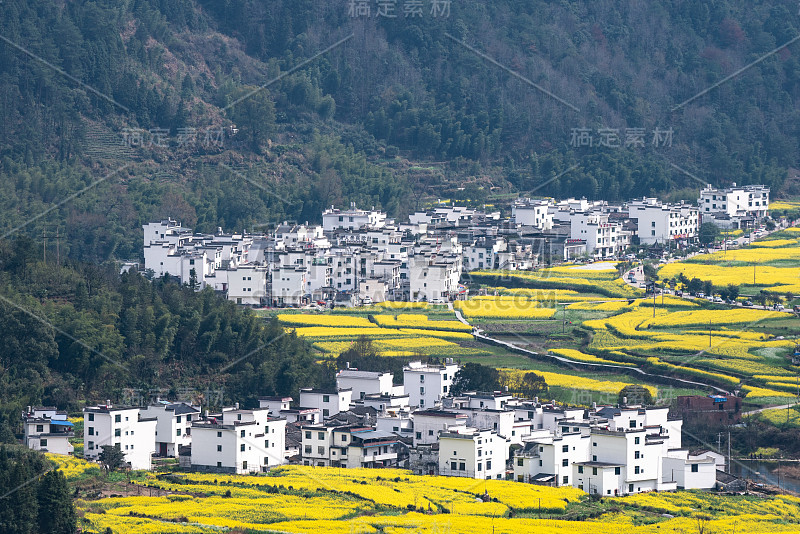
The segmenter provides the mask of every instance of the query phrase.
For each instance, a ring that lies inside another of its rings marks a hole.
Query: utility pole
[[[731,463],[731,434],[729,430],[728,433],[728,469],[730,473],[731,467],[730,469]]]
[[[712,334],[711,325],[711,321],[709,318],[709,348],[713,347],[712,346]]]
[[[565,320],[566,310],[566,303],[563,304],[562,319],[562,334],[565,334],[566,318]]]
[[[46,263],[46,226],[43,230],[43,262]]]

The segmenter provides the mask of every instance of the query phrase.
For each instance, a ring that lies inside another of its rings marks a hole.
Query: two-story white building
[[[285,463],[285,449],[286,419],[269,417],[269,410],[265,408],[246,410],[235,408],[225,410],[220,414],[201,420],[192,422],[191,430],[192,434],[191,465],[193,470],[212,472],[243,474],[265,472],[272,467]]]
[[[334,390],[307,388],[300,389],[300,406],[304,408],[315,408],[319,410],[323,420],[338,414],[349,409],[352,402],[353,389],[347,388],[338,388]]]
[[[58,411],[56,407],[28,407],[23,415],[24,443],[28,448],[39,451],[65,455],[71,454],[75,448],[68,440],[74,437],[73,424],[67,420],[66,412]]]
[[[411,362],[404,368],[404,393],[409,396],[409,402],[411,406],[425,409],[435,407],[442,397],[449,395],[453,382],[454,377],[460,367],[449,358],[444,365],[429,365],[417,361]]]
[[[654,198],[645,198],[631,201],[628,205],[630,219],[637,219],[637,234],[641,244],[651,245],[655,243],[665,244],[670,243],[689,244],[695,242],[698,236],[699,228],[699,213],[696,207],[685,204],[665,204]]]
[[[446,476],[456,476],[480,479],[504,479],[509,451],[509,442],[490,430],[481,430],[468,427],[455,432],[444,432],[439,437],[439,474]]]
[[[398,388],[393,385],[393,374],[389,373],[362,371],[355,369],[343,369],[338,372],[336,376],[337,386],[340,389],[352,389],[352,399],[363,399],[368,395],[391,395],[401,392],[402,388]]]
[[[698,207],[703,218],[703,222],[710,221],[724,227],[733,227],[737,228],[751,226],[768,215],[770,188],[762,185],[737,186],[734,182],[730,188],[716,188],[709,184],[701,191],[698,201]]]
[[[162,401],[139,411],[143,417],[149,419],[155,418],[157,422],[155,434],[156,446],[156,454],[163,457],[177,457],[181,446],[187,446],[191,444],[191,425],[193,421],[198,419],[200,415],[200,409],[185,403],[173,403]]]
[[[149,418],[142,416],[138,407],[114,406],[108,401],[106,404],[84,408],[84,458],[91,460],[96,460],[102,451],[103,446],[117,446],[124,453],[125,459],[132,469],[149,470],[152,465],[152,456],[155,452],[157,418]]]

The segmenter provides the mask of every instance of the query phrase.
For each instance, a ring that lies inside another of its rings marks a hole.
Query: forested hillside
[[[70,262],[63,266],[38,261],[28,239],[20,239],[0,248],[0,330],[4,347],[0,354],[0,441],[13,441],[13,431],[19,431],[21,411],[28,405],[55,405],[69,410],[106,399],[131,402],[141,398],[145,402],[158,395],[191,397],[209,407],[238,401],[255,406],[259,395],[296,393],[301,386],[332,385],[333,373],[325,366],[316,365],[307,345],[278,326],[261,320],[216,295],[210,288],[199,293],[170,279],[149,281],[134,272],[119,276],[115,268]]]
[[[170,215],[207,232],[219,226],[242,229],[286,219],[316,220],[325,205],[351,202],[379,206],[399,217],[436,196],[486,202],[499,193],[534,190],[538,194],[616,199],[645,195],[692,199],[701,183],[766,182],[778,191],[798,159],[798,79],[797,8],[793,2],[755,3],[739,0],[634,2],[454,1],[445,14],[428,1],[417,14],[398,1],[391,17],[369,1],[369,15],[353,12],[346,1],[79,0],[68,2],[5,0],[0,19],[0,180],[0,228],[11,230],[28,221],[22,231],[34,236],[60,228],[65,255],[93,261],[139,257],[141,221]],[[80,195],[30,223],[30,219],[78,191]]]
[[[439,197],[480,204],[528,191],[541,195],[618,199],[644,195],[693,200],[701,183],[768,183],[776,193],[796,187],[800,84],[797,4],[790,2],[755,3],[739,0],[638,2],[454,1],[442,12],[442,2],[422,2],[422,12],[409,11],[410,2],[397,1],[392,18],[371,2],[291,0],[76,0],[67,2],[4,0],[0,8],[0,316],[5,351],[0,354],[0,401],[6,423],[16,422],[21,406],[43,402],[68,407],[146,385],[224,389],[226,397],[246,401],[267,393],[294,393],[298,386],[329,383],[325,369],[314,370],[306,346],[209,293],[196,294],[168,280],[153,283],[132,274],[119,277],[115,261],[141,258],[142,223],[170,216],[199,231],[267,229],[281,220],[318,221],[325,206],[353,202],[401,217]],[[349,11],[355,4],[369,6],[369,13]]]

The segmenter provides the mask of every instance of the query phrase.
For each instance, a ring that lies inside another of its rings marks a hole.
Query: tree
[[[38,515],[39,531],[55,534],[73,534],[76,530],[76,516],[68,484],[63,474],[59,471],[49,471],[40,479],[38,490]]]
[[[197,273],[195,269],[196,268],[192,268],[189,273],[190,275],[189,287],[193,290],[197,290],[199,283],[198,285]]]
[[[524,397],[531,398],[539,396],[548,393],[549,388],[544,377],[534,372],[529,372],[524,375],[522,381],[519,393]]]
[[[497,369],[476,363],[467,363],[454,375],[451,391],[451,395],[459,395],[466,391],[495,391],[500,388],[499,379],[499,372]]]
[[[703,282],[703,289],[705,293],[707,296],[712,295],[713,295],[714,291],[714,287],[713,283],[709,280],[707,280]]]
[[[719,237],[721,233],[720,228],[716,224],[709,222],[705,222],[701,224],[698,237],[701,244],[707,245],[712,243]]]
[[[657,271],[654,266],[650,263],[645,263],[643,266],[643,273],[646,279],[652,281],[658,280],[659,278]]]
[[[638,384],[632,384],[624,387],[618,394],[618,403],[621,405],[625,404],[632,405],[636,404],[645,405],[653,405],[653,397],[649,390],[643,386]]]
[[[729,284],[727,287],[727,291],[728,295],[731,300],[735,300],[738,298],[740,291],[740,287],[737,285],[733,284]]]
[[[686,286],[690,293],[694,294],[700,291],[703,287],[703,281],[695,277],[690,280]]]
[[[101,446],[102,450],[98,457],[105,470],[112,472],[119,468],[123,467],[126,465],[124,453],[122,451],[119,444],[113,445],[115,446],[105,445]]]

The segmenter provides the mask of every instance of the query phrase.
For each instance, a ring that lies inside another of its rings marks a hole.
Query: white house
[[[269,417],[269,409],[250,410],[232,409],[210,418],[192,422],[192,432],[191,465],[193,470],[213,472],[244,474],[250,473],[265,472],[270,468],[285,463],[285,445],[286,419]]]
[[[322,213],[323,224],[323,231],[330,232],[343,229],[347,230],[374,229],[384,228],[386,221],[386,214],[373,209],[368,211],[355,208],[354,203],[349,210],[340,210],[332,207]]]
[[[521,198],[514,202],[512,206],[512,216],[517,226],[526,226],[535,228],[544,231],[553,229],[553,216],[549,210],[551,203],[549,200],[534,200],[527,198]]]
[[[452,386],[454,377],[460,368],[457,364],[453,363],[452,359],[448,359],[444,365],[433,365],[423,364],[419,361],[411,362],[404,369],[404,391],[409,397],[410,406],[424,408],[433,408],[442,397],[448,395]]]
[[[201,410],[185,403],[171,403],[163,401],[140,410],[142,416],[149,419],[155,418],[157,422],[155,434],[156,448],[156,454],[163,457],[177,457],[181,446],[191,445],[191,423],[199,418]]]
[[[428,409],[426,410],[416,410],[411,415],[413,426],[413,446],[416,447],[421,444],[432,444],[437,442],[441,434],[447,432],[457,432],[467,427],[467,418],[466,414],[459,413],[452,411]]]
[[[462,269],[462,255],[418,255],[408,258],[410,293],[410,300],[415,301],[426,301],[432,303],[446,303],[458,294],[458,285]]]
[[[483,479],[500,479],[504,478],[509,449],[507,440],[497,435],[494,431],[477,429],[468,427],[455,432],[446,432],[441,434],[439,438],[439,474],[446,476],[456,476]]]
[[[526,440],[523,444],[523,448],[514,458],[513,467],[515,480],[522,482],[543,483],[558,486],[567,486],[573,484],[573,463],[587,461],[590,457],[590,437],[578,432],[554,434],[550,433],[546,436],[541,436]]]
[[[270,272],[268,267],[251,264],[242,264],[235,268],[227,270],[227,298],[239,304],[253,305],[258,306],[265,304],[268,300],[268,287]]]
[[[300,266],[277,266],[272,270],[271,279],[271,298],[274,305],[285,305],[296,306],[302,304],[307,294],[307,268]]]
[[[586,252],[597,258],[604,258],[616,255],[623,251],[623,242],[620,238],[622,231],[622,224],[610,221],[608,213],[597,211],[579,212],[570,214],[571,239],[586,240]]]
[[[360,371],[356,369],[343,369],[337,373],[336,378],[338,389],[352,389],[352,398],[357,399],[363,399],[368,395],[393,395],[398,391],[393,384],[393,377],[392,373]]]
[[[699,229],[699,213],[696,207],[685,204],[665,204],[654,198],[646,198],[629,202],[628,204],[630,218],[637,220],[637,234],[641,244],[668,243],[673,242],[687,244],[696,241]]]
[[[349,388],[338,388],[335,390],[328,390],[309,388],[302,388],[300,391],[300,406],[304,408],[315,408],[319,410],[322,415],[323,420],[349,409],[352,402],[352,398],[353,390]]]
[[[118,446],[124,454],[126,462],[131,465],[131,469],[150,470],[152,457],[155,451],[157,419],[142,417],[138,408],[121,406],[114,406],[108,401],[106,404],[84,408],[84,458],[91,460],[96,460],[101,452],[103,446]]]
[[[768,215],[770,188],[762,185],[737,186],[734,182],[731,187],[722,189],[713,187],[709,183],[701,192],[698,201],[698,206],[703,217],[723,215],[737,222],[762,219]]]
[[[74,437],[73,424],[67,420],[66,412],[59,411],[54,407],[28,407],[23,415],[24,437],[24,443],[30,449],[57,454],[67,455],[73,453],[74,447],[68,440]]]

